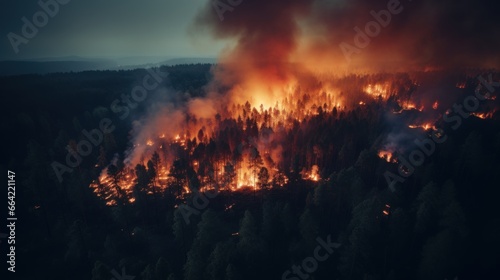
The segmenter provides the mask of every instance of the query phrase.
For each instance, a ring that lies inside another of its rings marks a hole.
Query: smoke
[[[189,93],[177,91],[171,88],[162,88],[157,90],[151,95],[147,105],[147,113],[133,122],[130,134],[131,148],[126,152],[125,161],[129,166],[134,166],[139,163],[143,164],[151,157],[154,152],[159,150],[164,145],[177,138],[185,141],[197,136],[195,134],[201,129],[211,133],[212,118],[217,114],[219,108],[224,101],[224,98],[218,98],[215,93],[210,94],[205,97],[192,98]],[[188,100],[183,102],[181,99]]]
[[[244,0],[241,4],[226,12],[222,22],[210,0],[195,20],[196,29],[205,32],[208,28],[216,39],[228,39],[233,42],[222,54],[219,62],[226,66],[217,70],[216,81],[226,86],[231,83],[242,85],[243,80],[251,84],[257,80],[277,83],[287,81],[296,74],[297,64],[302,65],[302,72],[306,69],[311,72],[340,71],[340,69],[357,70],[388,70],[400,71],[462,67],[499,67],[500,57],[497,50],[500,45],[499,26],[500,18],[490,1],[452,0],[430,0],[406,1],[388,0],[380,1],[358,0],[290,0],[284,1]],[[356,42],[356,26],[365,34],[367,41],[360,36]],[[352,47],[344,50],[339,46],[343,43]]]
[[[152,148],[154,146],[148,146],[146,143],[151,140],[155,145],[159,135],[164,135],[169,139],[173,139],[176,133],[183,130],[182,126],[185,122],[185,115],[182,110],[176,108],[171,104],[166,104],[164,107],[156,111],[146,118],[134,122],[131,134],[135,137],[131,140],[134,144],[133,149],[128,152],[129,154],[126,161],[135,164],[142,162],[142,157],[149,159],[154,151]]]
[[[422,69],[426,67],[437,68],[470,67],[485,67],[498,66],[498,52],[494,50],[499,46],[498,27],[499,20],[495,13],[488,4],[491,1],[473,1],[469,0],[451,1],[446,0],[442,1],[426,0],[422,1],[401,1],[399,5],[401,12],[397,14],[392,14],[390,23],[386,27],[382,27],[379,35],[371,39],[370,43],[358,56],[357,63],[368,62],[389,67],[401,68],[405,70],[416,67]],[[341,9],[326,9],[323,4],[318,4],[316,27],[327,26],[326,30],[323,34],[326,38],[326,45],[318,47],[329,48],[338,45],[339,41],[353,44],[354,26],[358,26],[364,31],[367,23],[374,20],[374,16],[369,12],[374,11],[379,14],[381,10],[388,10],[389,3],[399,3],[399,1],[372,1],[356,0]]]
[[[207,5],[195,20],[195,28],[199,32],[211,31],[216,39],[231,39],[232,43],[224,50],[219,59],[219,65],[214,72],[214,88],[227,88],[232,90],[233,103],[243,103],[251,99],[257,104],[264,104],[266,108],[273,106],[277,96],[281,96],[285,87],[289,85],[295,74],[292,55],[298,47],[300,27],[297,20],[306,15],[311,7],[311,2],[302,0],[289,0],[284,3],[280,1],[244,1],[230,13],[225,14],[224,21],[221,21],[211,1],[207,1]],[[248,98],[250,94],[252,98]]]

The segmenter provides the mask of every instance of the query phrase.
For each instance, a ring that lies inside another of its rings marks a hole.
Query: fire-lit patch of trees
[[[188,114],[182,119],[183,125],[181,131],[169,131],[169,127],[155,127],[156,136],[133,144],[132,156],[121,160],[120,172],[111,177],[109,168],[116,169],[115,163],[101,171],[101,176],[92,183],[91,187],[97,195],[105,200],[108,205],[116,205],[118,200],[134,202],[137,188],[151,195],[175,193],[177,198],[182,200],[184,194],[207,190],[235,191],[250,187],[254,191],[285,186],[291,180],[303,179],[313,181],[328,180],[328,175],[334,171],[350,165],[354,156],[364,149],[369,149],[369,139],[363,139],[358,131],[365,131],[370,135],[380,135],[384,129],[384,121],[381,108],[393,102],[398,108],[406,108],[409,99],[416,88],[416,82],[407,75],[378,74],[366,76],[350,76],[334,79],[332,83],[338,85],[335,90],[325,87],[306,89],[297,86],[284,93],[272,106],[267,108],[257,101],[247,101],[242,104],[229,103],[221,105],[220,111],[211,119],[197,117],[193,114]],[[142,170],[151,177],[140,179],[137,170]],[[169,121],[166,116],[163,121],[155,121],[160,124]],[[358,100],[363,100],[364,107],[360,108]],[[365,126],[370,119],[371,127]],[[347,97],[344,92],[351,92]]]

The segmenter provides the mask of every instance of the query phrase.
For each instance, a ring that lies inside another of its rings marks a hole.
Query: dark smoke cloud
[[[232,11],[225,12],[223,22],[214,8],[213,1],[209,1],[203,12],[197,17],[196,22],[197,26],[207,27],[211,30],[216,38],[227,38],[236,39],[236,47],[230,51],[224,53],[221,58],[222,62],[232,65],[224,73],[224,77],[232,82],[236,82],[241,79],[240,75],[246,72],[251,72],[276,81],[285,80],[287,71],[283,71],[282,67],[290,62],[290,57],[297,47],[299,32],[297,20],[309,13],[311,2],[302,0],[289,0],[284,3],[282,1],[245,0]],[[228,1],[220,1],[226,3]]]
[[[227,11],[222,22],[210,1],[196,19],[196,25],[209,28],[215,37],[236,40],[236,45],[228,48],[221,57],[221,62],[251,65],[254,70],[259,69],[261,74],[280,80],[287,71],[281,67],[295,62],[314,63],[319,68],[335,67],[339,66],[381,68],[387,70],[409,70],[413,68],[496,67],[500,68],[500,56],[498,51],[500,44],[500,21],[497,2],[484,0],[475,1],[469,0],[412,0],[399,1],[403,12],[392,16],[389,26],[381,28],[380,34],[372,38],[370,44],[359,53],[352,55],[352,61],[348,64],[339,46],[343,41],[354,46],[355,26],[364,29],[366,23],[374,20],[369,11],[387,10],[388,0],[377,1],[367,0],[331,1],[325,0],[292,0],[280,1],[258,0],[245,0],[231,11]],[[233,68],[230,76],[223,76],[234,81],[245,68]]]

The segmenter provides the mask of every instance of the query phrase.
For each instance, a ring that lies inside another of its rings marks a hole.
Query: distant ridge
[[[101,61],[48,61],[44,62],[36,61],[0,61],[0,76],[22,75],[27,74],[44,74],[58,72],[78,72],[90,70],[103,70],[112,68],[116,68],[116,62],[103,60]]]
[[[95,70],[127,70],[141,68],[156,67],[164,65],[170,66],[180,64],[195,64],[199,63],[208,64],[214,64],[217,62],[216,58],[174,58],[153,63],[121,65],[114,60],[108,59],[88,59],[80,57],[72,56],[71,57],[53,58],[43,58],[36,60],[32,59],[28,60],[16,60],[0,61],[0,76],[7,76],[31,74],[45,74],[59,72],[77,72]],[[127,61],[127,59],[123,59],[123,61]]]
[[[168,66],[183,64],[213,64],[217,63],[217,59],[215,58],[174,58],[155,63],[151,63],[136,65],[119,66],[118,69],[123,70],[139,68],[157,67],[165,65]]]

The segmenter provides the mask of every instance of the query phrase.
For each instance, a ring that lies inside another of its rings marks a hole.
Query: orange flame
[[[388,162],[393,162],[393,153],[390,151],[382,150],[381,149],[378,153],[379,158],[383,159]]]

